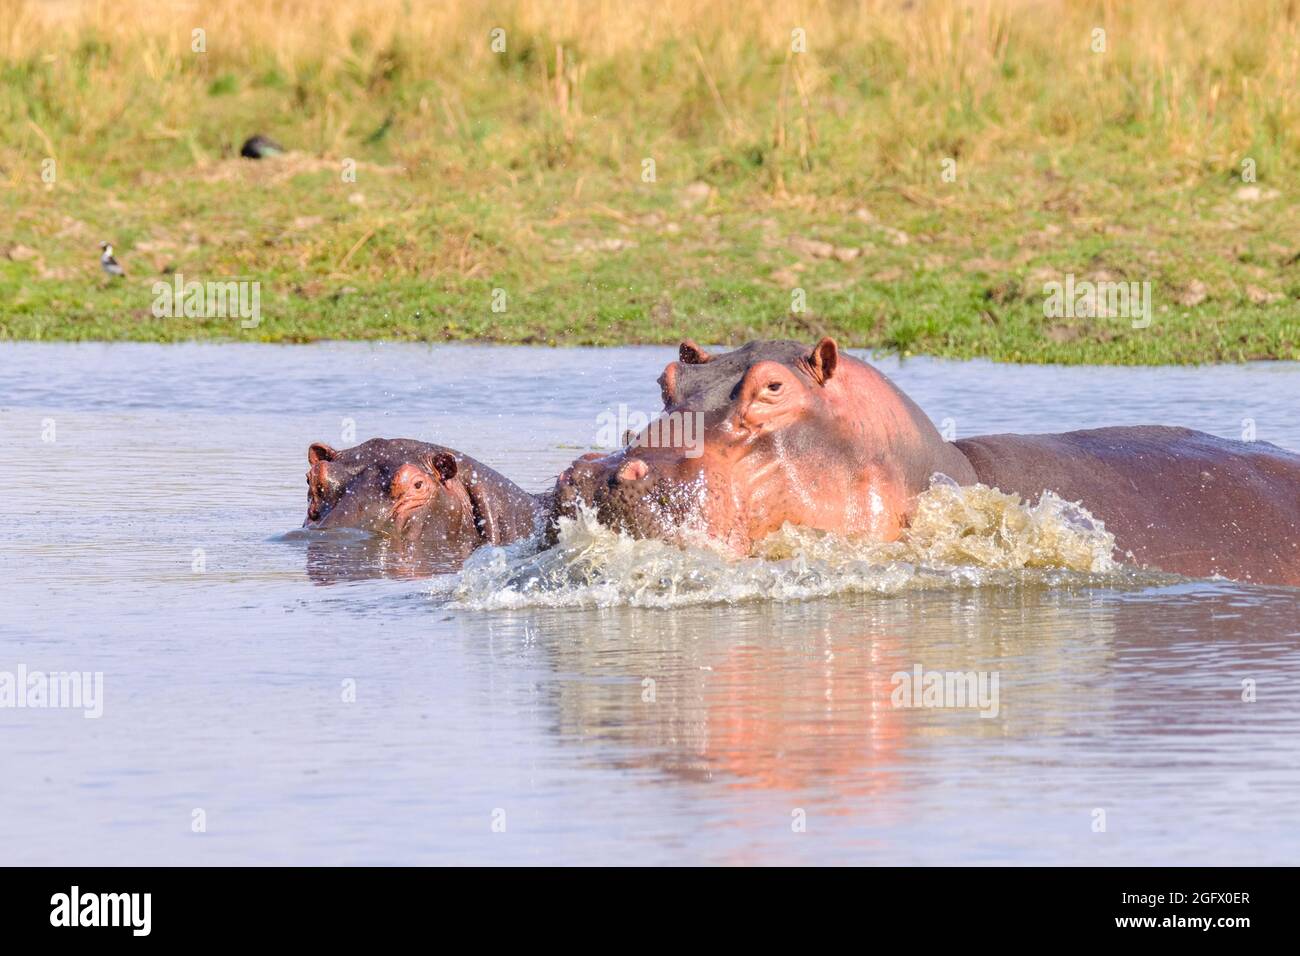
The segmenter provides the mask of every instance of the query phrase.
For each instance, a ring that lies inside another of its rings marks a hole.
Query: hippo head
[[[752,366],[761,361],[777,362],[792,369],[809,368],[810,352],[807,346],[793,341],[768,341],[752,342],[730,352],[713,356],[689,339],[679,345],[679,360],[668,364],[658,380],[665,409],[684,408],[707,412],[721,408],[733,399],[736,386]],[[827,339],[832,349],[831,361],[839,356],[833,340]]]
[[[446,448],[410,440],[373,439],[350,449],[337,450],[324,443],[313,443],[308,450],[308,506],[303,528],[325,530],[351,527],[391,537],[403,544],[430,549],[450,559],[463,559],[481,542],[474,502],[460,476],[461,463],[457,454]]]
[[[812,348],[790,341],[752,343],[714,358],[688,340],[660,377],[664,414],[614,455],[585,455],[561,475],[552,502],[552,516],[572,515],[580,504],[594,508],[602,523],[635,536],[681,539],[683,530],[699,532],[742,553],[786,522],[889,541],[900,533],[915,499],[934,471],[946,471],[960,481],[970,477],[967,461],[942,439],[923,413],[877,370],[840,352],[834,339],[824,338]],[[677,439],[698,435],[693,444]]]

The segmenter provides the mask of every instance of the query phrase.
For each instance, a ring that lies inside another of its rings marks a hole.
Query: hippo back
[[[1174,573],[1200,577],[1215,575],[1266,583],[1300,584],[1300,456],[1268,443],[1231,441],[1183,427],[1140,426],[1103,428],[1044,435],[992,435],[960,440],[954,444],[967,456],[982,483],[1035,500],[1047,489],[1068,501],[1080,502],[1114,534],[1121,558]]]

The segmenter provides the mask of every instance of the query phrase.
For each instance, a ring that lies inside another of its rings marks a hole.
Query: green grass
[[[1278,65],[1251,47],[1208,47],[1204,59],[1154,65],[1120,46],[1109,61],[1061,67],[1014,17],[999,58],[974,78],[916,77],[918,55],[885,33],[796,62],[752,40],[697,62],[682,41],[649,43],[633,57],[585,51],[573,36],[562,68],[551,61],[557,38],[514,26],[509,57],[444,52],[426,64],[412,51],[362,36],[350,54],[277,60],[264,50],[196,62],[158,46],[162,81],[134,72],[135,41],[82,39],[54,65],[36,51],[0,62],[6,82],[0,97],[0,218],[0,337],[12,339],[169,341],[205,339],[299,342],[321,339],[480,340],[515,343],[585,344],[835,337],[846,346],[1025,362],[1151,364],[1300,357],[1300,197],[1294,164],[1300,137],[1294,100],[1223,92],[1209,119],[1201,114],[1211,85],[1236,91],[1243,76],[1277,79]],[[155,318],[153,284],[178,274],[201,281],[240,276],[260,282],[262,321],[250,330],[231,318]],[[1138,330],[1126,318],[1045,318],[1044,284],[1065,277],[1151,282],[1155,316]],[[237,157],[239,141],[259,131],[291,148],[287,156],[256,162]],[[130,278],[109,281],[97,267],[98,241],[110,239]],[[1239,176],[1243,156],[1257,163],[1256,197]],[[54,147],[56,182],[42,182],[39,165]],[[955,156],[957,181],[944,182],[940,163]],[[642,181],[642,159],[655,160],[656,182]],[[355,183],[341,176],[346,159],[357,161]],[[506,311],[493,311],[494,290],[504,290]],[[808,88],[805,108],[792,81]],[[845,258],[823,257],[826,242]]]

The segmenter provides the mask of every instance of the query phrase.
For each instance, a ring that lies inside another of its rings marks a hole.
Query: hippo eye
[[[418,490],[422,488],[424,483],[423,480],[418,480],[414,482],[414,488]]]
[[[769,391],[778,392],[781,388],[783,383],[777,382],[771,382],[767,387]]]

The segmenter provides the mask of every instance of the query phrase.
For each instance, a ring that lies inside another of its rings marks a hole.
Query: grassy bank
[[[1286,2],[1164,3],[849,3],[525,0],[444,4],[388,0],[346,6],[303,0],[109,4],[0,2],[0,338],[125,340],[370,338],[565,343],[653,342],[834,334],[847,345],[1024,361],[1145,363],[1300,357],[1300,8]],[[259,283],[261,322],[245,330],[236,319],[154,315],[155,281],[245,279]],[[1149,282],[1154,313],[1144,328],[1123,317],[1045,316],[1045,286],[1070,274],[1079,282]],[[290,152],[258,162],[237,156],[243,138],[268,134]],[[129,278],[108,280],[97,263],[99,240],[111,240]]]

